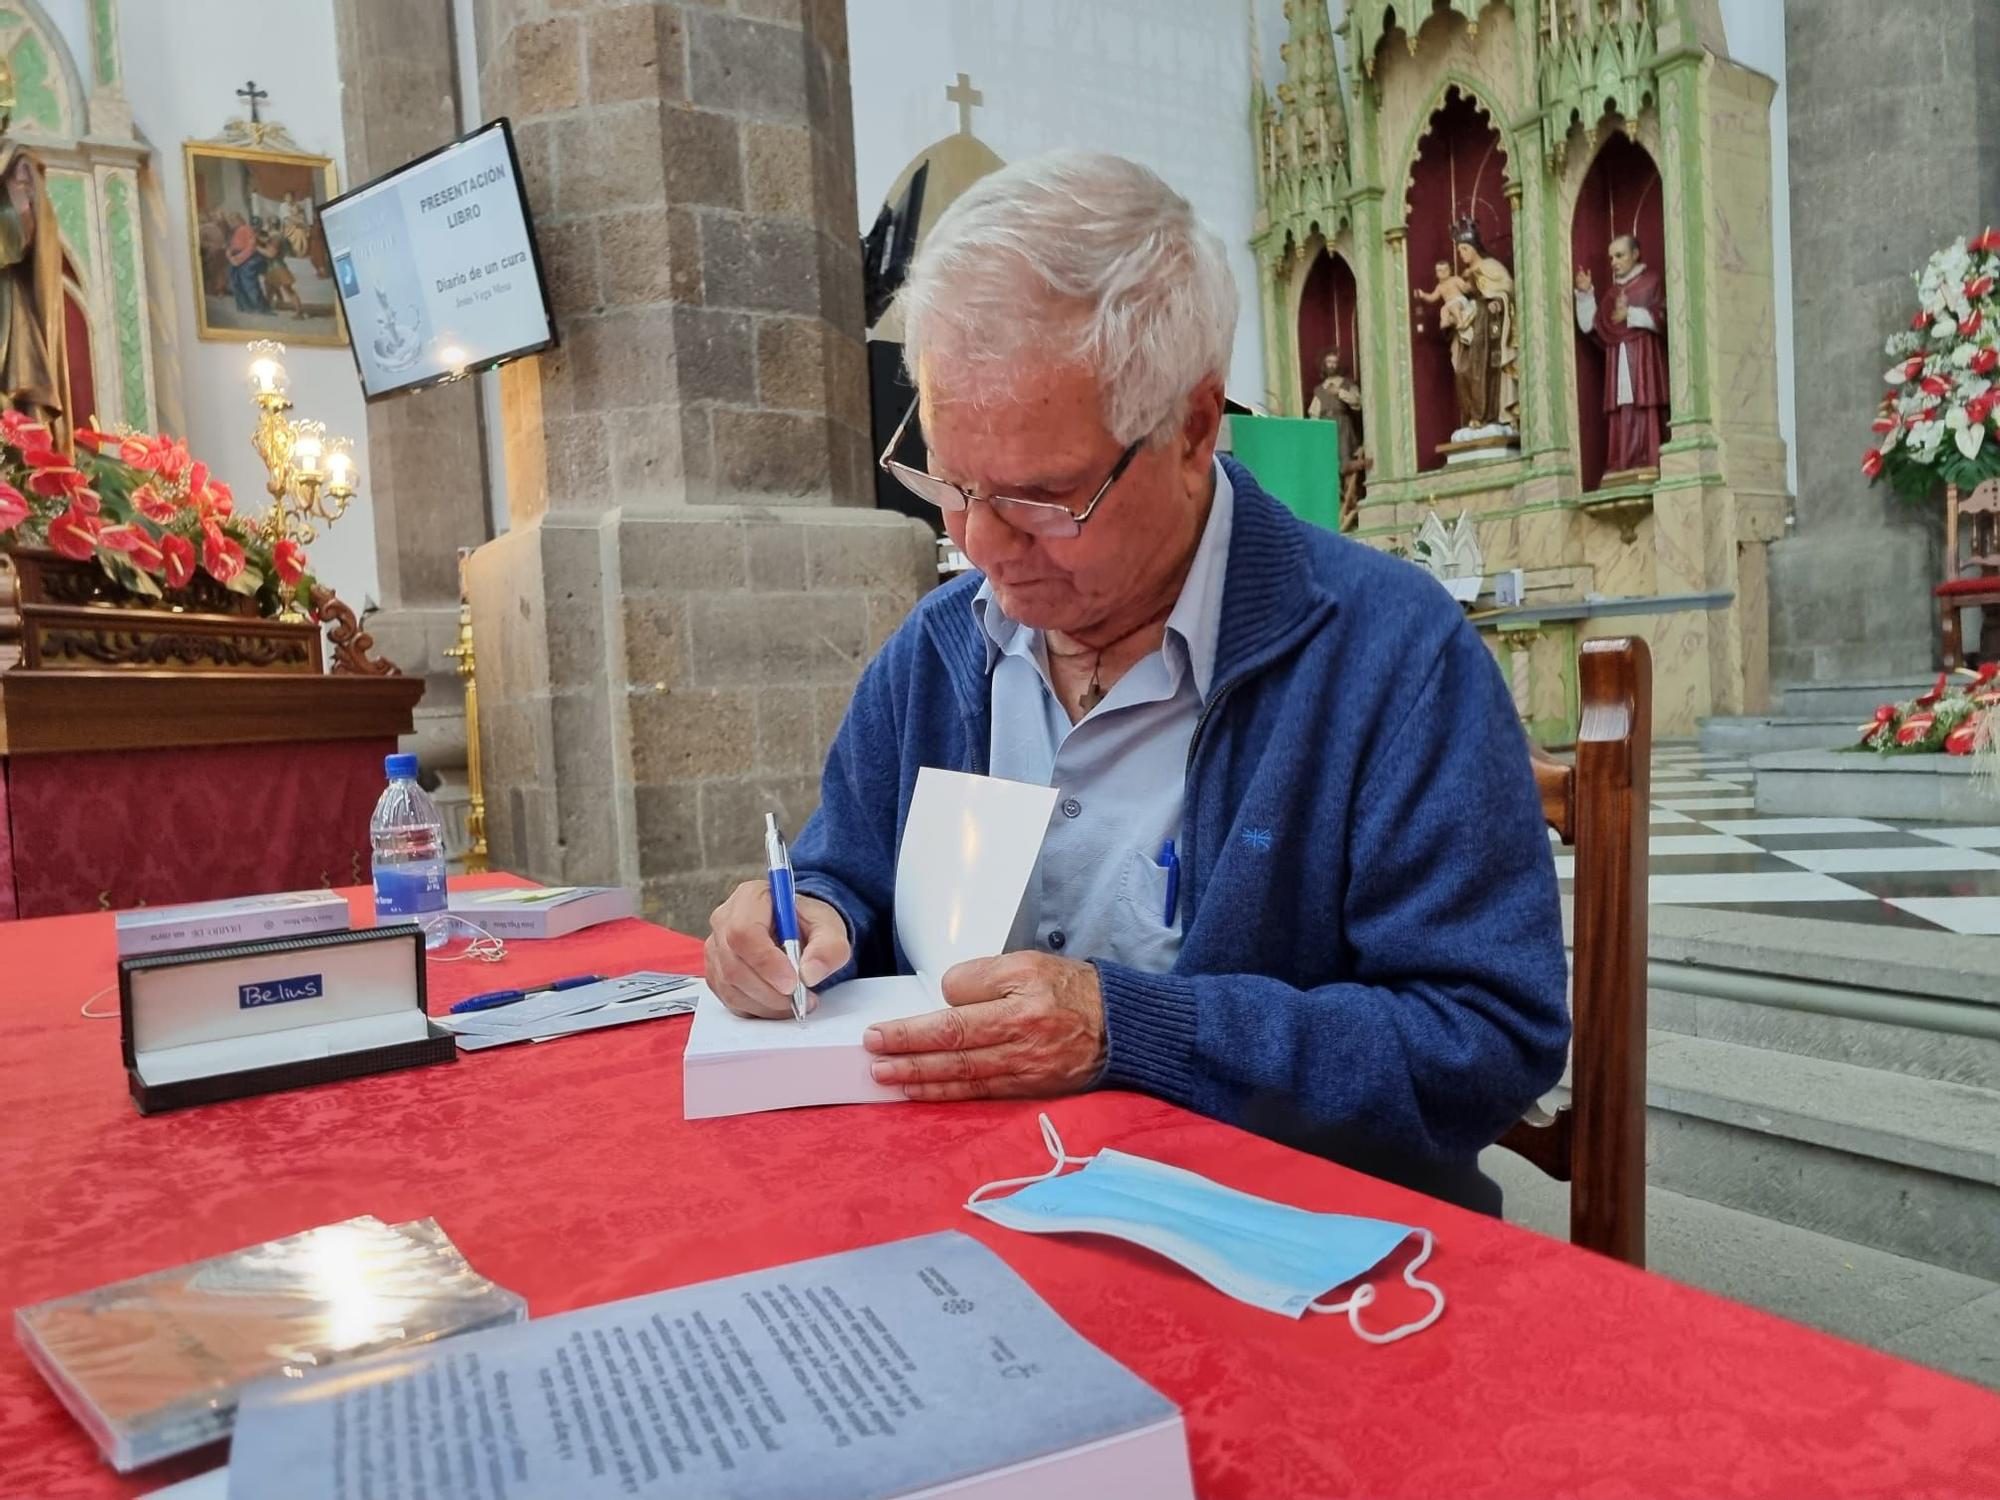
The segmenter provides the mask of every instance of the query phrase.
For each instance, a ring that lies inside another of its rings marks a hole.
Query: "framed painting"
[[[336,195],[335,171],[331,158],[208,142],[183,143],[198,335],[203,340],[236,341],[273,337],[294,345],[346,345],[333,268],[319,223],[317,205]]]

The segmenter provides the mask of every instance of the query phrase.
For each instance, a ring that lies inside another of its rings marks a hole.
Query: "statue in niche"
[[[1614,284],[1609,300],[1599,301],[1590,271],[1579,269],[1574,280],[1577,327],[1607,351],[1602,411],[1607,419],[1606,483],[1657,477],[1663,411],[1670,399],[1664,348],[1665,312],[1663,277],[1643,263],[1643,249],[1636,234],[1621,234],[1611,242],[1608,253]]]
[[[1507,265],[1485,254],[1477,224],[1468,216],[1452,224],[1456,279],[1470,287],[1469,308],[1459,308],[1446,332],[1450,346],[1460,426],[1453,434],[1454,441],[1511,435],[1517,428],[1519,356],[1514,280]]]
[[[50,426],[59,448],[68,449],[69,380],[61,240],[42,162],[17,142],[0,143],[0,250],[0,383],[4,383],[4,404]]]
[[[1357,521],[1364,474],[1371,461],[1364,448],[1361,389],[1356,381],[1342,374],[1338,352],[1329,349],[1321,358],[1322,377],[1309,401],[1307,417],[1335,422],[1340,456],[1340,516],[1342,530],[1350,529]]]

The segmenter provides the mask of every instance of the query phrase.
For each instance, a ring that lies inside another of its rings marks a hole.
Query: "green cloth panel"
[[[1338,532],[1340,524],[1338,426],[1332,420],[1236,415],[1229,417],[1233,455],[1250,469],[1262,486],[1302,519]]]

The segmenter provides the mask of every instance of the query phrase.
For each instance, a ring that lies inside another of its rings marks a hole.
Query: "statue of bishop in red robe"
[[[1664,412],[1670,400],[1664,347],[1665,303],[1662,276],[1644,264],[1636,235],[1620,235],[1608,248],[1614,283],[1607,299],[1598,299],[1589,271],[1579,271],[1575,283],[1576,318],[1580,331],[1593,338],[1607,352],[1603,404],[1608,424],[1606,473],[1657,468]]]

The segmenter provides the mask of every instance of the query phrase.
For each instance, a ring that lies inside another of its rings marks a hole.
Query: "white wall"
[[[1795,371],[1793,324],[1784,7],[1775,0],[1719,0],[1729,54],[1735,60],[1772,78],[1777,85],[1770,116],[1771,145],[1773,268],[1775,279],[1778,425],[1786,446],[1787,488],[1797,494]]]
[[[871,224],[895,178],[919,151],[957,129],[958,112],[944,92],[961,70],[986,97],[971,117],[973,133],[1009,162],[1061,145],[1114,151],[1151,167],[1183,194],[1228,248],[1241,303],[1230,376],[1230,394],[1261,402],[1264,385],[1253,260],[1248,241],[1255,209],[1253,139],[1249,123],[1248,19],[1240,0],[847,0],[861,227]]]
[[[124,72],[138,130],[152,147],[173,233],[165,249],[178,306],[181,375],[191,451],[231,485],[245,510],[267,503],[266,472],[249,444],[257,413],[249,397],[245,345],[197,340],[182,141],[216,136],[226,119],[243,111],[234,91],[251,78],[272,92],[264,112],[285,125],[302,150],[334,158],[339,188],[351,187],[343,166],[342,106],[331,0],[291,0],[260,6],[217,0],[120,0]],[[331,433],[352,437],[361,473],[361,489],[342,521],[323,531],[309,552],[314,573],[357,610],[377,598],[377,575],[363,399],[350,352],[344,347],[290,347],[285,358],[296,416],[320,419]],[[79,1],[48,9],[61,25],[63,11],[83,9]]]

